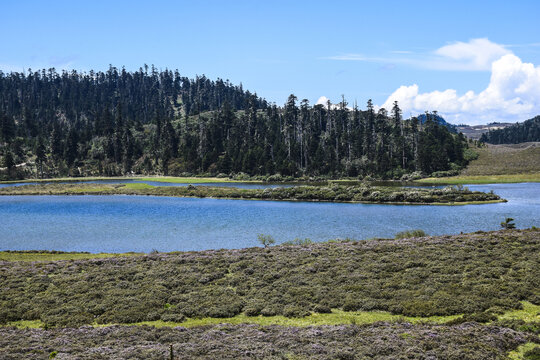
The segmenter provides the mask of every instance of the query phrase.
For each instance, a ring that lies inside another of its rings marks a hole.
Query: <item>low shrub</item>
[[[417,237],[421,237],[428,236],[424,231],[420,229],[415,229],[417,230],[411,230],[398,232],[395,236],[395,239],[400,239]]]

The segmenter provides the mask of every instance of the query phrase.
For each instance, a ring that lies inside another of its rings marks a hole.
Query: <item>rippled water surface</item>
[[[131,196],[0,196],[0,249],[22,250],[27,249],[103,252],[150,251],[154,249],[161,251],[237,248],[257,246],[257,233],[271,234],[278,242],[307,237],[315,241],[342,238],[364,239],[374,237],[393,237],[396,232],[409,229],[422,229],[430,234],[452,234],[482,230],[497,230],[505,217],[514,217],[518,228],[540,226],[540,184],[536,183],[518,184],[470,185],[470,190],[493,191],[510,201],[506,203],[461,206],[387,205],[232,200]]]

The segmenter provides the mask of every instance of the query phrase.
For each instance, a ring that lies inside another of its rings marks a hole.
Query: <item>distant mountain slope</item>
[[[458,125],[457,130],[462,133],[467,137],[472,139],[479,140],[482,135],[490,131],[501,129],[514,125],[513,123],[503,123],[496,122],[485,125],[475,125],[471,126],[467,125]]]
[[[451,132],[456,133],[457,133],[457,126],[449,123],[442,117],[436,114],[429,114],[432,120],[433,120],[439,124],[444,126],[448,128]],[[424,124],[427,120],[427,116],[426,114],[422,114],[417,117],[422,124]]]
[[[522,123],[517,123],[511,126],[491,131],[491,130],[483,134],[480,138],[481,141],[492,144],[516,144],[526,142],[536,142],[540,141],[540,115],[533,118],[528,120],[527,120]]]

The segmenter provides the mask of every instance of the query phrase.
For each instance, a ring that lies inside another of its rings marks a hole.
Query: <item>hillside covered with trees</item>
[[[355,105],[351,108],[344,98],[339,104],[314,105],[291,94],[283,106],[272,104],[252,93],[221,79],[214,81],[202,76],[190,80],[178,72],[145,67],[133,72],[110,67],[108,71],[82,73],[75,71],[58,73],[54,69],[23,73],[0,73],[0,154],[3,162],[0,176],[5,179],[40,177],[145,174],[181,175],[198,174],[230,176],[244,173],[251,176],[283,175],[296,177],[305,176],[399,178],[413,172],[431,173],[458,169],[465,165],[464,152],[468,144],[463,136],[453,134],[433,120],[437,114],[427,112],[425,122],[415,118],[404,120],[397,102],[392,109],[375,109],[370,99],[364,111]]]
[[[480,141],[492,144],[515,144],[527,142],[536,142],[540,141],[540,115],[521,123],[517,123],[511,126],[495,130],[491,130],[481,136]]]

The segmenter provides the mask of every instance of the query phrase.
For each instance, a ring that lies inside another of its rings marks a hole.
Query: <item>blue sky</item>
[[[310,1],[44,1],[5,0],[0,3],[4,15],[1,24],[0,68],[4,72],[54,67],[58,69],[106,70],[110,64],[134,70],[145,64],[154,64],[159,68],[179,69],[182,74],[191,77],[200,74],[228,79],[278,104],[283,104],[290,92],[315,104],[323,95],[336,103],[343,93],[351,105],[356,100],[362,108],[370,97],[378,106],[386,106],[394,100],[400,101],[406,116],[427,110],[438,110],[452,122],[483,123],[494,121],[521,121],[540,113],[540,26],[538,22],[540,1],[336,1],[332,2]]]

